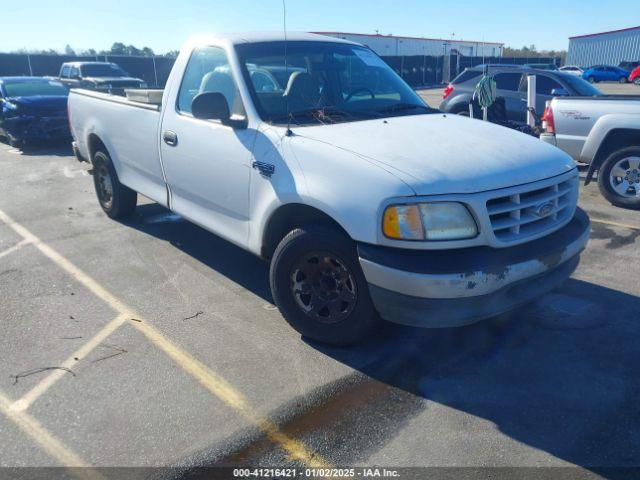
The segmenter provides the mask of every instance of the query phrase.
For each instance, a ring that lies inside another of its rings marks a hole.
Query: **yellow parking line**
[[[0,252],[0,258],[1,258],[14,252],[29,244],[30,243],[28,239],[24,239],[17,244],[7,249],[2,252]]]
[[[70,369],[90,353],[103,341],[129,318],[127,315],[121,314],[108,323],[93,337],[86,343],[73,353],[69,358],[59,365],[66,369]],[[28,409],[33,402],[67,373],[63,370],[55,369],[45,378],[22,397],[11,405],[11,410],[20,412]]]
[[[54,458],[62,465],[66,467],[83,467],[81,468],[74,468],[70,472],[75,476],[85,479],[99,479],[103,477],[94,470],[90,469],[88,464],[53,435],[35,419],[25,412],[18,412],[11,409],[11,401],[0,392],[0,411],[9,419],[13,422],[28,436],[33,440],[49,455]],[[8,441],[5,437],[4,441]]]
[[[109,292],[56,251],[43,242],[23,226],[16,222],[4,212],[0,209],[0,220],[6,224],[20,236],[31,243],[55,263],[66,271],[80,283],[81,283],[95,295],[102,299],[118,313],[125,313],[130,312],[130,309]]]
[[[604,224],[619,227],[634,230],[640,230],[640,226],[636,226],[628,224],[620,223],[606,220],[591,218],[591,222],[596,223]]]
[[[130,323],[209,391],[256,426],[273,442],[278,445],[294,459],[316,468],[330,466],[327,462],[318,455],[311,451],[302,443],[281,432],[276,425],[253,408],[241,392],[234,388],[230,383],[176,345],[147,322],[138,320]],[[0,210],[0,220],[6,224],[25,239],[30,241],[47,257],[115,310],[128,318],[142,319],[133,310],[119,300],[96,281],[24,227]]]
[[[268,438],[288,453],[290,458],[304,463],[313,468],[325,468],[330,465],[319,456],[308,449],[300,442],[282,433],[274,423],[261,415],[251,407],[246,398],[227,381],[169,340],[155,329],[145,322],[140,322],[133,325],[154,344],[162,350],[186,371],[201,383],[204,387],[263,431]]]

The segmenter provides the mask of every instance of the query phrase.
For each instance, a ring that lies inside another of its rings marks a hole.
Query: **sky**
[[[335,31],[388,34],[501,42],[516,48],[533,44],[539,49],[567,49],[569,36],[612,30],[640,25],[640,9],[636,0],[556,0],[548,2],[535,1],[532,8],[525,1],[457,0],[451,2],[430,0],[287,0],[287,28],[291,31]],[[213,32],[282,30],[283,26],[282,0],[114,0],[104,1],[70,0],[60,1],[42,0],[2,1],[2,26],[0,30],[0,52],[22,49],[48,49],[63,50],[67,44],[78,50],[93,48],[97,50],[108,49],[116,41],[141,47],[148,46],[158,53],[178,49],[190,35]]]

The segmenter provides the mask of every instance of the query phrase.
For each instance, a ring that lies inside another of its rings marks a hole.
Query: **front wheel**
[[[595,78],[591,76],[587,78],[588,82],[592,84],[597,83]]]
[[[120,183],[117,173],[109,156],[106,152],[99,151],[94,154],[92,161],[93,167],[93,179],[97,197],[101,207],[108,216],[113,219],[124,218],[132,215],[136,207],[137,201],[137,193],[124,185]]]
[[[270,282],[273,298],[286,321],[303,336],[321,342],[338,346],[352,345],[365,339],[377,326],[379,319],[370,298],[367,283],[359,264],[354,242],[339,231],[328,227],[302,227],[294,230],[284,237],[278,246],[271,261]]]
[[[639,210],[640,208],[640,145],[619,150],[607,158],[601,166],[598,173],[598,182],[599,188],[604,197],[611,203],[616,206]]]
[[[16,139],[9,135],[7,138],[9,145],[13,148],[19,149],[23,149],[25,145],[24,141]]]

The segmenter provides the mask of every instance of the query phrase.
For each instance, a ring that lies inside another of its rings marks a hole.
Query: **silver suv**
[[[505,103],[507,119],[516,122],[526,122],[527,104],[527,75],[537,75],[537,86],[536,111],[540,116],[544,111],[546,101],[551,99],[555,96],[598,96],[603,95],[598,89],[581,78],[571,74],[554,71],[515,66],[489,66],[488,71],[495,79],[497,86],[497,96],[505,98]],[[439,108],[445,112],[469,116],[469,107],[475,87],[483,75],[483,67],[474,67],[465,70],[453,80],[445,90],[444,98]]]

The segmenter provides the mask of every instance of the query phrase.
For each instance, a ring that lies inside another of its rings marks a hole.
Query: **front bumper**
[[[40,141],[69,139],[71,137],[68,120],[67,116],[43,117],[26,115],[13,118],[8,118],[3,121],[3,130],[13,138],[22,141]]]
[[[560,230],[537,240],[513,247],[501,249],[478,247],[445,251],[403,250],[364,244],[358,246],[360,261],[374,304],[382,318],[395,323],[432,328],[461,326],[500,314],[533,300],[555,288],[570,276],[577,267],[580,254],[587,244],[590,232],[589,217],[579,208],[572,221]]]

